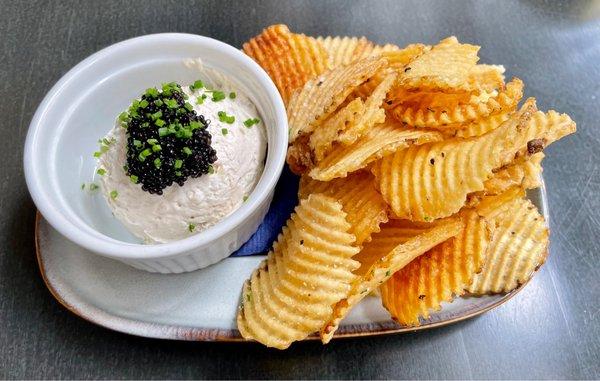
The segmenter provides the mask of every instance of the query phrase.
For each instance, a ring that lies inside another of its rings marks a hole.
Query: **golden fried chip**
[[[320,41],[328,53],[330,67],[333,68],[340,66],[347,65],[354,61],[363,57],[374,49],[374,44],[369,41],[364,37],[335,37],[330,36],[326,37],[317,37],[317,40]]]
[[[381,232],[373,235],[372,241],[365,245],[359,254],[353,258],[361,262],[361,266],[356,272],[359,276],[353,281],[350,292],[346,297],[335,304],[332,317],[323,327],[320,333],[322,342],[327,343],[331,340],[341,321],[358,302],[388,279],[397,271],[401,269],[417,257],[442,242],[459,234],[465,225],[460,218],[451,218],[437,222],[428,228],[419,225],[415,226],[404,226],[405,221],[393,221],[383,226]]]
[[[489,65],[481,64],[479,65],[475,65],[470,71],[468,80],[471,88],[486,91],[492,91],[501,88],[504,84],[504,76],[505,68],[501,65]]]
[[[300,88],[309,80],[324,72],[328,69],[328,57],[327,52],[320,42],[303,34],[295,34],[290,32],[287,26],[279,24],[268,27],[259,35],[246,42],[243,46],[244,52],[255,60],[269,75],[276,85],[286,105],[295,90]]]
[[[351,258],[359,251],[353,244],[356,238],[348,232],[350,225],[346,220],[342,207],[336,200],[323,195],[314,194],[301,201],[267,258],[244,285],[242,296],[242,305],[237,315],[238,328],[244,338],[258,341],[267,346],[283,349],[287,348],[292,342],[303,339],[311,333],[318,331],[331,316],[333,305],[347,295],[352,281],[357,277],[351,272],[359,266],[358,262]]]
[[[288,117],[290,132],[290,143],[294,142],[300,135],[311,133],[317,125],[331,115],[353,90],[387,64],[386,59],[374,57],[361,60],[352,63],[329,71],[309,81],[298,91],[294,93],[288,105]]]
[[[455,136],[465,138],[480,136],[499,127],[503,123],[509,118],[510,112],[507,111],[502,113],[490,115],[490,116],[480,119],[461,127],[456,130]]]
[[[473,90],[473,84],[469,81],[470,75],[479,58],[478,57],[479,46],[459,43],[456,37],[450,37],[443,40],[432,48],[413,61],[410,65],[406,67],[400,79],[400,84],[404,87],[408,88],[431,89],[436,89]]]
[[[299,199],[305,198],[314,193],[324,194],[334,198],[342,204],[343,209],[347,214],[346,219],[351,225],[349,232],[356,236],[355,246],[362,246],[363,243],[369,241],[372,234],[379,231],[380,224],[387,222],[387,205],[379,192],[375,189],[374,178],[369,172],[363,171],[352,173],[348,177],[338,179],[328,182],[322,182],[303,176],[300,182],[299,193]]]
[[[541,161],[544,159],[544,152],[539,152],[529,157],[523,157],[510,164],[495,171],[493,176],[484,182],[484,194],[491,195],[499,194],[513,187],[520,187],[524,189],[530,189],[540,187],[542,183],[540,179],[542,171]]]
[[[414,127],[446,128],[453,129],[458,124],[470,123],[497,113],[504,113],[515,109],[523,94],[523,82],[516,77],[503,88],[495,96],[483,95],[488,99],[478,102],[472,102],[465,104],[460,104],[452,108],[429,108],[413,107],[409,104],[396,104],[392,111],[392,115],[398,120]]]
[[[486,250],[490,239],[490,231],[487,222],[473,210],[467,210],[462,215],[465,226],[460,234],[436,246],[424,254],[418,257],[396,273],[380,287],[382,301],[384,306],[398,323],[407,326],[416,326],[420,324],[419,318],[428,318],[431,311],[440,311],[442,302],[450,302],[454,297],[462,294],[464,289],[471,284],[476,273],[480,271],[484,263]]]
[[[490,212],[491,219],[496,226],[493,232],[492,240],[488,248],[486,261],[481,273],[477,275],[468,289],[470,293],[479,295],[491,293],[502,293],[509,292],[528,281],[533,274],[545,261],[548,251],[549,232],[543,217],[539,214],[536,208],[529,200],[522,198],[515,199],[503,202],[500,207]]]
[[[323,181],[327,181],[339,177],[345,177],[348,173],[356,171],[365,167],[371,162],[409,146],[423,144],[427,142],[438,141],[443,138],[439,132],[420,129],[408,129],[393,123],[386,122],[374,126],[362,137],[351,145],[338,147],[317,164],[309,173],[312,178]]]
[[[535,103],[531,98],[524,106],[500,127],[482,136],[466,139],[453,139],[410,147],[383,158],[373,165],[372,169],[378,180],[381,193],[397,217],[420,221],[445,217],[456,213],[465,203],[468,194],[484,190],[484,182],[493,175],[493,171],[513,161],[515,157],[533,155],[552,142],[575,131],[575,124],[565,115],[536,113],[534,119]]]
[[[350,102],[326,120],[310,135],[309,144],[314,154],[316,160],[322,160],[325,155],[331,150],[333,143],[339,140],[340,133],[346,129],[356,121],[365,110],[365,105],[361,98],[356,98]]]

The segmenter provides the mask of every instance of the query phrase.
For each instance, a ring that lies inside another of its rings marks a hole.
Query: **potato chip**
[[[326,154],[331,150],[333,143],[339,140],[340,133],[356,122],[364,112],[365,108],[364,102],[360,98],[356,98],[350,102],[322,123],[310,136],[309,141],[309,145],[313,152],[316,160],[322,160]]]
[[[486,221],[473,210],[468,210],[463,213],[464,228],[460,234],[436,246],[424,254],[418,257],[394,274],[391,278],[381,285],[380,289],[383,305],[397,322],[406,326],[418,326],[420,322],[419,318],[429,319],[430,312],[441,310],[441,302],[450,302],[454,297],[462,294],[464,289],[471,284],[476,273],[480,272],[485,260],[486,249],[490,240],[490,230]]]
[[[503,123],[509,118],[511,112],[505,112],[496,114],[480,119],[461,127],[455,131],[455,136],[465,138],[480,136],[499,127]]]
[[[333,68],[340,66],[347,65],[356,60],[361,58],[373,50],[374,44],[369,41],[364,37],[335,37],[330,36],[326,37],[317,37],[317,39],[325,48],[328,54],[330,67]]]
[[[545,156],[543,152],[539,152],[529,157],[525,157],[495,171],[493,176],[484,182],[484,193],[488,195],[500,194],[510,188],[515,187],[520,187],[524,189],[529,189],[536,188],[541,186],[541,177],[542,169],[541,162]]]
[[[408,88],[431,89],[446,89],[473,90],[472,84],[469,80],[471,72],[479,59],[477,54],[480,48],[479,46],[459,43],[456,37],[450,37],[443,40],[428,51],[417,58],[406,67],[403,74],[400,79],[401,86]]]
[[[380,158],[393,153],[398,150],[414,145],[423,144],[427,142],[438,141],[442,139],[442,135],[438,132],[421,129],[408,129],[396,124],[385,121],[385,123],[374,125],[366,134],[351,145],[337,147],[314,167],[309,173],[312,178],[323,181],[327,181],[339,177],[345,177],[348,173],[356,171],[365,167],[370,163]]]
[[[324,194],[338,200],[342,205],[343,209],[347,214],[346,219],[351,225],[349,232],[356,236],[355,246],[362,246],[363,243],[369,241],[372,234],[379,231],[380,224],[387,222],[387,205],[379,192],[375,189],[374,178],[368,171],[351,173],[348,177],[338,179],[328,182],[322,182],[303,176],[300,182],[299,194],[299,198],[305,198],[314,193]]]
[[[331,340],[341,321],[357,303],[387,280],[397,271],[401,269],[417,257],[442,242],[459,234],[465,225],[460,218],[451,218],[434,223],[428,228],[421,225],[414,226],[406,225],[406,221],[393,221],[383,226],[381,232],[373,235],[372,241],[365,245],[359,254],[353,258],[361,262],[361,266],[356,272],[359,276],[353,282],[348,296],[335,304],[332,317],[323,327],[320,333],[322,342],[327,343]]]
[[[353,90],[387,64],[386,59],[374,57],[357,61],[347,66],[342,66],[327,72],[309,81],[298,91],[292,97],[288,105],[288,119],[290,131],[290,143],[294,142],[300,135],[312,133],[315,127],[332,114]]]
[[[411,126],[417,127],[454,128],[459,124],[474,122],[478,120],[497,113],[503,113],[514,110],[523,95],[523,83],[520,79],[515,78],[499,91],[496,96],[488,97],[485,102],[477,102],[465,104],[460,104],[453,108],[446,109],[442,108],[433,109],[429,108],[411,107],[403,104],[394,105],[392,115],[398,120]]]
[[[295,90],[302,87],[308,80],[328,70],[328,57],[327,52],[320,42],[303,34],[295,34],[290,32],[287,26],[279,24],[268,27],[259,35],[246,42],[243,46],[244,52],[255,60],[269,75],[274,82],[286,104]]]
[[[501,65],[490,65],[480,64],[471,68],[468,80],[471,88],[486,91],[492,91],[501,88],[504,84],[504,76],[505,68]]]
[[[490,212],[495,227],[487,253],[487,257],[482,272],[477,275],[468,289],[470,293],[479,295],[491,293],[504,293],[509,292],[528,281],[533,274],[545,261],[548,251],[549,232],[543,217],[539,213],[534,205],[529,200],[522,198],[515,199],[503,202],[500,207]]]
[[[466,139],[449,139],[445,141],[414,146],[385,157],[373,165],[372,169],[378,180],[381,193],[397,217],[420,221],[445,217],[455,213],[466,203],[467,194],[484,190],[484,182],[492,176],[494,170],[513,161],[516,156],[532,155],[540,150],[546,145],[575,131],[575,124],[566,115],[536,113],[536,118],[531,118],[535,110],[535,102],[531,98],[524,106],[500,127],[482,136]]]
[[[357,276],[352,273],[360,264],[351,258],[359,251],[354,245],[355,237],[348,232],[350,225],[346,220],[341,204],[334,199],[323,195],[314,194],[301,201],[267,258],[244,285],[242,296],[242,305],[237,315],[238,328],[244,338],[258,341],[267,346],[283,349],[287,348],[293,341],[301,340],[319,329],[331,317],[333,305],[347,295],[351,284]]]

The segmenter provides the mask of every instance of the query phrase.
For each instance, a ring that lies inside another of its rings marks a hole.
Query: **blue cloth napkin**
[[[299,182],[299,177],[293,174],[286,165],[279,180],[275,190],[273,200],[267,213],[262,223],[254,235],[238,250],[231,255],[234,257],[264,254],[270,250],[273,243],[293,211],[298,201],[297,195]]]

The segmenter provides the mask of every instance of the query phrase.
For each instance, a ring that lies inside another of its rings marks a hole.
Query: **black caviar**
[[[197,115],[190,103],[186,101],[188,97],[177,83],[169,83],[162,86],[162,91],[152,87],[146,91],[139,100],[134,101],[130,108],[119,116],[122,126],[127,129],[127,162],[124,169],[132,182],[141,184],[143,190],[153,194],[161,195],[164,189],[174,183],[183,185],[188,177],[198,178],[212,170],[211,166],[217,159],[216,151],[211,147],[211,134],[206,130],[211,120],[206,120],[203,115]]]

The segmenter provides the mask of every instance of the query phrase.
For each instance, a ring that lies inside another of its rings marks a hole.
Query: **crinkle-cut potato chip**
[[[361,98],[356,98],[350,102],[326,120],[310,135],[309,142],[311,148],[317,161],[323,159],[326,153],[330,151],[334,142],[338,141],[340,133],[346,129],[358,119],[365,109],[365,105]]]
[[[529,99],[518,113],[511,116],[502,126],[482,136],[466,139],[452,139],[410,147],[383,158],[372,166],[372,171],[377,177],[381,193],[397,217],[420,221],[446,217],[455,213],[465,205],[468,194],[485,190],[484,182],[493,176],[494,170],[510,163],[517,157],[533,155],[552,142],[575,131],[575,124],[568,116],[555,113],[535,113],[535,100]]]
[[[375,188],[373,175],[366,171],[351,173],[348,177],[336,179],[328,182],[323,182],[314,180],[307,176],[301,178],[299,190],[299,198],[303,199],[314,193],[324,194],[334,198],[342,204],[343,209],[347,214],[346,218],[351,226],[349,232],[356,236],[355,246],[362,246],[364,242],[368,242],[372,234],[378,232],[381,224],[387,222],[388,218],[387,213],[387,205],[380,194]]]
[[[309,80],[325,72],[328,68],[328,54],[324,47],[315,38],[300,34],[291,33],[287,26],[279,24],[268,27],[259,35],[251,39],[243,45],[244,52],[256,61],[269,75],[274,82],[286,104],[295,90],[300,88]]]
[[[386,281],[397,271],[401,269],[417,257],[435,246],[460,233],[464,226],[463,221],[459,218],[450,218],[437,222],[427,229],[420,225],[414,226],[406,226],[404,221],[393,221],[383,226],[381,232],[373,235],[372,241],[365,245],[361,252],[353,258],[361,262],[361,266],[356,272],[358,276],[353,282],[350,291],[346,297],[335,304],[332,317],[323,327],[320,332],[322,342],[327,343],[331,340],[341,321],[358,302]]]
[[[386,96],[387,92],[392,85],[397,75],[393,73],[388,76],[380,83],[372,94],[363,102],[360,98],[356,98],[334,114],[314,131],[310,136],[310,146],[313,150],[315,159],[317,162],[323,159],[326,154],[330,152],[333,144],[338,142],[344,145],[348,145],[354,142],[369,129],[374,125],[385,122],[385,111],[381,106]]]
[[[414,127],[445,128],[455,129],[456,125],[473,122],[490,115],[514,110],[523,95],[523,83],[519,78],[515,78],[510,82],[494,96],[488,98],[483,102],[479,102],[464,104],[459,104],[457,107],[445,109],[423,109],[419,107],[416,108],[400,104],[396,106],[392,109],[392,115],[398,120]]]
[[[482,271],[477,275],[472,283],[467,289],[471,294],[480,295],[494,293],[507,293],[528,281],[536,270],[545,262],[548,253],[549,233],[546,223],[533,204],[529,200],[522,198],[517,198],[504,203],[500,208],[500,213],[496,212],[492,220],[496,226],[493,232],[492,239],[487,251],[487,257]]]
[[[480,64],[474,66],[470,71],[468,80],[472,88],[480,90],[489,91],[495,90],[501,88],[504,84],[504,76],[505,68],[501,65],[492,65]]]
[[[292,342],[303,339],[312,333],[318,331],[331,316],[333,310],[332,306],[346,296],[356,275],[352,273],[360,264],[351,258],[359,251],[354,245],[355,237],[349,233],[350,225],[346,220],[341,204],[334,199],[323,195],[314,194],[301,201],[267,258],[244,285],[242,295],[242,304],[237,316],[238,329],[244,338],[256,340],[267,346],[282,349],[287,348]]]
[[[430,312],[441,310],[441,302],[450,302],[454,297],[463,294],[465,288],[471,284],[476,273],[480,272],[484,263],[486,251],[491,236],[490,228],[484,218],[480,216],[475,210],[468,210],[461,213],[465,226],[460,234],[436,246],[424,254],[418,257],[397,272],[388,280],[380,286],[381,297],[384,306],[398,323],[407,326],[418,326],[420,322],[419,318],[429,319]]]
[[[332,151],[309,172],[310,176],[316,180],[327,181],[340,177],[344,177],[349,173],[364,168],[370,163],[404,148],[429,142],[442,140],[443,136],[439,132],[422,129],[408,129],[396,123],[386,121],[385,123],[374,125],[367,133],[352,144],[347,146],[339,146]]]
[[[405,108],[428,109],[452,109],[457,107],[462,104],[468,104],[471,102],[472,94],[464,92],[462,93],[444,93],[440,92],[411,90],[399,87],[394,89],[392,93],[388,97],[387,109],[392,109],[400,105]]]
[[[340,66],[347,65],[356,60],[361,58],[373,50],[374,44],[366,39],[365,37],[341,37],[337,36],[335,37],[330,36],[326,37],[317,37],[317,40],[322,43],[328,54],[330,67],[333,68]]]
[[[455,131],[454,136],[463,138],[467,138],[471,137],[480,136],[499,127],[503,123],[509,118],[511,112],[507,112],[491,115],[487,117],[480,119],[461,127]]]
[[[484,193],[488,195],[500,194],[510,188],[515,187],[520,187],[524,189],[533,189],[541,186],[540,176],[543,170],[541,164],[542,161],[545,156],[543,152],[538,152],[529,157],[523,157],[518,159],[514,162],[495,171],[493,176],[484,182]]]
[[[375,74],[378,70],[387,65],[385,58],[374,57],[353,62],[349,65],[336,68],[308,81],[299,91],[295,92],[287,107],[290,132],[290,143],[294,142],[300,135],[311,133],[315,128],[319,124],[338,108],[338,107],[356,87]]]
[[[407,66],[399,80],[401,86],[408,88],[433,89],[449,89],[470,91],[476,89],[469,80],[471,72],[479,59],[478,54],[480,47],[473,45],[459,43],[456,37],[452,36],[441,41],[436,45],[416,59]]]

